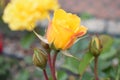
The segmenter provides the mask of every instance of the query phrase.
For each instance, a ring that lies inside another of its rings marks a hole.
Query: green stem
[[[54,68],[52,62],[50,52],[48,55],[48,61],[50,68],[53,80],[57,80],[54,72]]]
[[[45,80],[49,80],[45,69],[43,69],[43,73],[44,73]]]
[[[98,73],[98,68],[97,70],[98,66],[98,56],[95,56],[94,63],[94,70],[95,80],[99,80]]]

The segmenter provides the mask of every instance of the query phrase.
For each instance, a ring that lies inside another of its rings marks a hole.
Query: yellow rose
[[[87,32],[87,28],[81,25],[80,24],[80,19],[79,17],[75,15],[70,13],[66,13],[64,10],[60,9],[59,9],[55,11],[54,16],[49,26],[48,27],[47,33],[46,36],[49,43],[49,44],[53,44],[54,45],[56,49],[60,49],[64,50],[70,48],[73,44],[77,38],[82,36]]]
[[[4,11],[3,18],[4,22],[8,23],[11,30],[29,30],[29,31],[34,29],[37,21],[40,20],[42,20],[48,17],[49,13],[49,10],[54,10],[58,8],[59,6],[57,0],[11,0],[10,4],[9,2]]]

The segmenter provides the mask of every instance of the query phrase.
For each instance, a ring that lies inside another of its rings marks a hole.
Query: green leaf
[[[80,75],[82,75],[89,64],[94,58],[95,57],[91,54],[93,53],[88,53],[90,52],[86,53],[83,57],[83,58],[80,62],[79,67],[79,71]]]
[[[78,15],[80,16],[82,20],[87,20],[92,18],[94,17],[90,14],[86,12],[84,12]]]
[[[113,38],[108,35],[100,35],[100,37],[99,37],[101,41],[102,45],[103,43],[103,48],[102,53],[106,52],[110,50],[113,43]]]
[[[76,42],[78,43],[76,43],[71,47],[69,51],[71,51],[69,52],[78,56],[82,55],[79,53],[82,53],[87,49],[89,45],[89,41],[88,38],[83,38],[85,39],[80,39],[80,40]]]
[[[26,49],[28,49],[34,40],[35,37],[33,33],[28,32],[21,40],[22,47]]]
[[[111,58],[115,56],[117,52],[117,50],[115,48],[111,47],[111,49],[109,51],[105,52],[103,53],[105,54],[101,54],[100,57],[101,59],[106,60]],[[108,54],[109,54],[109,55],[108,56]]]
[[[116,77],[116,80],[120,80],[120,65],[119,65]]]
[[[29,78],[29,72],[25,70],[23,71],[21,71],[18,75],[15,80],[28,80]]]
[[[4,61],[4,59],[1,55],[0,57],[0,63],[1,65]]]
[[[111,61],[103,60],[99,58],[98,63],[98,67],[99,71],[101,71],[109,68],[110,67],[112,62]]]
[[[83,75],[81,80],[93,80],[93,74],[89,72],[85,72],[84,75]]]
[[[67,80],[67,75],[68,77],[67,73],[64,72],[66,71],[61,71],[59,70],[57,74],[57,79],[60,80]]]
[[[79,61],[73,58],[67,57],[65,57],[65,61],[63,65],[62,64],[62,68],[69,70],[74,73],[78,74],[79,73],[78,70],[79,65]]]

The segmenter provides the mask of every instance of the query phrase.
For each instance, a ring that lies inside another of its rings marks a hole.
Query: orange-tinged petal
[[[72,44],[73,46],[73,44],[77,37],[84,35],[84,32],[80,32],[71,36],[68,42],[64,47],[64,49],[65,49],[69,48]]]
[[[74,14],[68,13],[67,14],[64,10],[60,9],[56,11],[55,11],[53,19],[51,23],[48,28],[47,33],[47,37],[48,41],[50,44],[53,43],[56,49],[60,49],[64,50],[70,48],[73,44],[77,38],[82,36],[87,32],[87,28],[83,26],[80,25],[80,18]]]
[[[76,34],[77,36],[75,37],[80,37],[87,33],[87,28],[82,25],[78,30],[77,32],[76,30]],[[82,32],[83,32],[83,34],[78,34]]]
[[[73,33],[68,30],[61,27],[56,28],[59,30],[57,34],[56,32],[56,36],[54,42],[55,47],[59,48],[64,49],[64,47],[70,39],[70,37],[71,37]]]
[[[53,28],[50,22],[49,24],[46,35],[47,39],[50,44],[52,43],[55,37],[55,33]]]

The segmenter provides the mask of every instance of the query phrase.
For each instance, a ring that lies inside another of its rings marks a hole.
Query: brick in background
[[[119,15],[120,7],[120,0],[59,0],[60,3],[62,8],[66,10],[67,11],[75,13],[79,13],[78,14],[80,13],[87,12],[93,15],[95,15],[95,17],[106,19],[120,19],[120,13]]]

